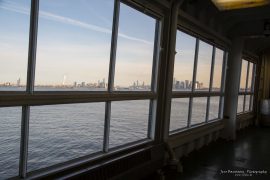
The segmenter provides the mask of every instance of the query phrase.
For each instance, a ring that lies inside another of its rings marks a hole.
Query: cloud
[[[41,18],[66,24],[74,26],[79,27],[93,31],[99,32],[102,33],[111,34],[111,29],[109,29],[98,26],[81,21],[74,19],[62,16],[49,12],[40,10],[39,13],[39,17],[41,17]],[[0,8],[3,9],[14,12],[26,15],[27,15],[31,14],[28,12],[30,12],[29,8],[23,7],[21,5],[14,3],[7,2],[4,4],[0,4]],[[118,36],[122,38],[134,41],[140,42],[146,44],[152,45],[153,43],[149,41],[131,36],[122,33],[118,33]]]

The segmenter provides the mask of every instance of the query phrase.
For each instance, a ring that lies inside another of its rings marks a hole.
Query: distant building
[[[189,80],[185,80],[185,89],[189,89],[190,88],[189,85]]]
[[[185,87],[185,82],[183,81],[181,81],[180,86],[181,89],[184,89]]]
[[[17,81],[17,86],[20,86],[21,81],[20,77]]]
[[[202,89],[203,87],[203,83],[199,83],[199,88]]]
[[[81,85],[81,87],[85,87],[85,82],[82,82]]]
[[[180,81],[176,81],[175,88],[176,89],[180,89]]]

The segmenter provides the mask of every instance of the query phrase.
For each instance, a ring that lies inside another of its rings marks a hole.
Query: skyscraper
[[[17,81],[17,86],[20,86],[21,81],[20,77]]]

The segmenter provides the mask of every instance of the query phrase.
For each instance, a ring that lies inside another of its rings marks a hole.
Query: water
[[[187,127],[188,123],[187,124],[188,118],[188,114],[190,99],[188,98],[175,98],[177,99],[172,99],[171,108],[170,128],[170,132],[175,130],[180,129]],[[191,115],[191,125],[194,125],[205,122],[206,117],[207,99],[206,97],[201,97],[197,98],[193,98],[193,103]],[[209,112],[208,121],[213,120],[218,118],[219,112],[219,105],[220,97],[211,97],[210,100]]]
[[[103,142],[105,111],[105,102],[87,103],[58,105],[35,106],[30,108],[29,138],[28,159],[28,172],[43,168],[63,162],[90,154],[102,151]],[[135,100],[133,101],[126,101],[112,102],[111,122],[109,146],[111,148],[131,142],[147,138],[149,108],[150,100]],[[18,175],[19,152],[20,146],[21,107],[5,107],[0,109],[0,179],[4,179]],[[172,121],[171,126],[177,126],[176,123],[186,123],[186,119],[179,117],[179,114],[185,114],[187,109],[181,107],[188,107],[185,101],[178,101],[175,106],[175,111],[172,110]],[[193,114],[193,123],[200,122],[203,115],[206,97],[196,101],[197,107]]]

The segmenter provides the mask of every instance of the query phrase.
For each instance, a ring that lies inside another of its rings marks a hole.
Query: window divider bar
[[[105,117],[104,130],[103,145],[103,152],[106,153],[109,151],[109,140],[110,128],[111,112],[111,101],[107,101],[105,105]]]
[[[158,83],[157,85],[158,79],[159,62],[160,56],[160,52],[161,48],[160,45],[161,27],[161,22],[158,20],[156,20],[155,31],[154,49],[153,56],[152,78],[151,81],[151,91],[156,93],[157,91]],[[157,101],[153,99],[150,100],[149,109],[148,126],[147,137],[150,139],[154,139],[155,135],[156,117]]]
[[[199,46],[199,40],[200,39],[196,38],[195,51],[194,62],[193,73],[192,84],[192,88],[191,92],[194,93],[195,84],[197,71],[198,58]],[[189,101],[189,107],[188,118],[187,127],[190,127],[191,126],[192,110],[193,99],[192,94]]]
[[[253,64],[253,71],[252,69],[253,73],[252,72],[253,75],[252,80],[251,91],[254,95],[254,91],[256,76],[257,76],[256,73],[257,75],[256,70],[256,66],[257,68],[256,64]]]
[[[28,55],[27,76],[26,93],[29,94],[33,94],[34,90],[35,71],[36,59],[37,40],[38,24],[39,2],[39,0],[31,0],[30,19],[29,38]],[[29,122],[30,110],[30,106],[26,105],[22,107],[21,129],[20,153],[19,162],[19,177],[22,178],[26,178],[27,168],[28,151],[29,131]]]
[[[223,61],[222,74],[221,83],[220,92],[224,93],[225,91],[225,86],[227,71],[227,66],[228,52],[226,51],[224,51],[223,57]],[[219,112],[218,116],[220,120],[221,119],[223,115],[224,101],[224,95],[222,95],[221,97],[220,95],[219,108]]]
[[[192,92],[196,91],[195,90],[195,86],[196,82],[195,83],[196,79],[197,71],[198,60],[199,46],[199,40],[197,37],[196,42],[195,49],[194,64],[193,72],[192,87]]]
[[[215,59],[216,53],[216,49],[213,45],[212,57],[211,70],[210,75],[210,79],[209,92],[211,92],[213,87],[212,88],[213,84],[213,77],[214,73]]]
[[[246,74],[246,79],[245,88],[245,92],[243,104],[243,112],[245,112],[246,108],[245,109],[246,99],[246,94],[248,91],[247,92],[248,86],[249,73],[249,69],[250,63],[251,62],[247,61],[248,63]]]
[[[191,127],[192,112],[192,111],[193,97],[190,97],[189,100],[189,105],[188,118],[187,126],[188,128]]]
[[[156,20],[155,33],[154,47],[153,58],[152,76],[151,85],[151,89],[153,92],[157,92],[157,86],[158,70],[159,65],[160,49],[160,40],[161,26],[161,22],[158,20]]]
[[[77,94],[72,95],[68,94],[62,95],[49,95],[51,94],[43,95],[39,95],[35,94],[31,95],[27,94],[28,95],[18,95],[4,96],[0,96],[1,101],[0,102],[0,107],[13,106],[25,106],[30,105],[28,106],[43,105],[64,104],[84,103],[97,102],[116,101],[131,100],[148,99],[152,99],[157,98],[157,94],[153,93],[149,91],[150,92],[144,93],[139,92],[133,93],[122,93],[116,94],[112,93],[98,94]]]
[[[257,64],[253,63],[252,76],[251,89],[250,90],[252,94],[251,93],[250,98],[249,111],[252,111],[253,107],[254,97],[254,89],[256,77],[256,65]]]
[[[221,92],[224,93],[225,89],[225,83],[227,71],[227,66],[228,52],[224,52],[223,57],[223,63],[222,72],[221,87]]]
[[[219,99],[220,97],[219,102],[219,111],[218,118],[221,119],[223,118],[224,102],[224,96],[220,96]]]
[[[117,42],[118,36],[119,21],[120,9],[120,0],[115,0],[114,3],[113,21],[112,28],[111,44],[110,57],[109,71],[108,82],[108,92],[109,94],[113,92],[114,86],[115,67],[116,61]],[[105,107],[105,117],[104,128],[103,147],[103,152],[105,152],[105,153],[109,151],[109,138],[110,130],[111,110],[111,101],[107,101]]]
[[[211,92],[212,91],[213,81],[214,70],[215,62],[216,49],[213,45],[212,48],[212,57],[211,66],[210,79],[209,88],[209,92]],[[207,97],[207,102],[206,113],[205,122],[208,122],[209,118],[209,114],[210,102],[210,96]]]
[[[249,111],[251,111],[251,104],[253,96],[254,95],[250,95],[249,105],[248,110]]]
[[[28,150],[29,131],[29,125],[30,107],[28,106],[23,106],[22,109],[21,127],[21,134],[20,151],[19,168],[19,177],[24,178],[26,178],[27,168]]]
[[[209,114],[210,104],[210,96],[207,96],[207,102],[206,111],[205,122],[208,122],[209,118]]]
[[[250,62],[248,62],[247,70],[246,79],[245,92],[246,93],[248,92],[248,88],[249,74],[250,74],[249,71],[250,67],[249,69],[250,66]]]
[[[180,92],[174,91],[172,94],[172,98],[179,98],[192,97],[190,96],[195,97],[199,97],[214,96],[222,96],[225,94],[223,93],[218,92],[212,91],[214,92],[201,91],[197,91],[193,93],[191,92]]]
[[[110,59],[109,69],[108,86],[108,91],[111,92],[113,91],[114,85],[115,68],[116,60],[117,43],[118,35],[119,20],[120,10],[120,0],[115,0],[114,3],[114,9],[113,20],[112,33],[111,42]]]
[[[149,109],[148,125],[147,138],[148,136],[148,138],[153,140],[155,136],[155,125],[156,113],[157,101],[153,99],[150,100]]]

